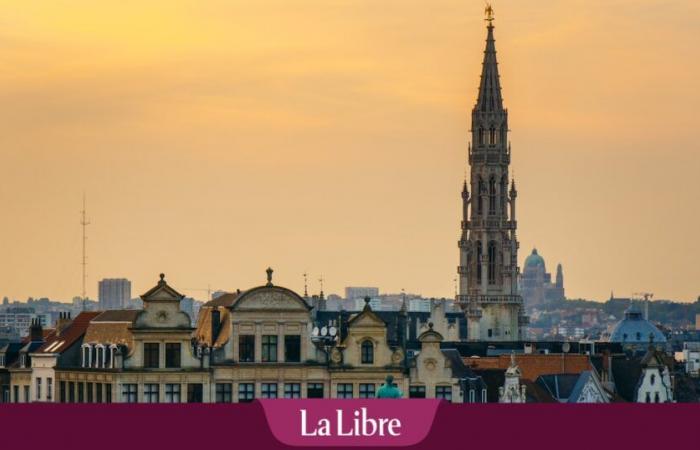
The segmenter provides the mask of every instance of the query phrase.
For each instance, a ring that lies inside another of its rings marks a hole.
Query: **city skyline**
[[[368,3],[327,5],[305,1],[294,6],[275,1],[254,5],[120,6],[119,11],[88,3],[79,12],[30,2],[4,10],[1,54],[7,65],[0,75],[0,93],[12,107],[1,114],[0,166],[11,167],[0,188],[0,204],[5,215],[0,235],[0,296],[70,298],[81,293],[79,210],[85,190],[88,210],[88,296],[96,298],[97,280],[121,275],[133,281],[135,294],[143,292],[162,271],[176,288],[243,290],[264,283],[264,268],[273,266],[277,282],[303,292],[303,272],[310,273],[310,292],[317,293],[320,275],[326,292],[340,293],[345,286],[370,285],[392,292],[407,291],[438,297],[453,295],[459,233],[460,193],[466,167],[469,114],[475,98],[483,53],[484,23],[478,8],[455,1],[435,2],[428,22],[422,4],[411,2],[374,8]],[[692,2],[621,1],[600,6],[580,1],[542,5],[503,1],[494,4],[501,77],[512,129],[513,167],[518,188],[519,266],[535,246],[553,269],[560,261],[564,267],[568,296],[605,300],[612,290],[621,297],[648,290],[657,297],[692,302],[700,295],[697,229],[700,161],[694,136],[700,95],[694,84],[700,75],[696,26],[700,7]]]

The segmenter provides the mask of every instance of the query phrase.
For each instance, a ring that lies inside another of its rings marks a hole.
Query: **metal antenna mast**
[[[86,232],[86,228],[90,223],[86,217],[86,198],[84,193],[83,196],[83,207],[81,213],[81,219],[80,223],[82,227],[82,295],[81,300],[82,310],[85,310],[86,297],[86,290],[87,274],[86,270],[87,264],[86,245],[87,237]]]

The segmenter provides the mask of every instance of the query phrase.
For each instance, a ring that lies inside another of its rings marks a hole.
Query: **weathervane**
[[[485,13],[486,17],[486,19],[485,20],[489,22],[490,25],[493,20],[494,20],[494,12],[492,7],[490,3],[486,3]]]

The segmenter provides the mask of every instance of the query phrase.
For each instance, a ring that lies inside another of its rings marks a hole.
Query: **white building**
[[[636,395],[636,401],[640,403],[662,403],[673,402],[673,393],[670,372],[663,358],[663,354],[651,346],[642,360],[642,373],[638,383]]]

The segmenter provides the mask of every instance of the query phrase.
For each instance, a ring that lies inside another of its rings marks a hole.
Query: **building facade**
[[[98,308],[103,311],[110,310],[124,309],[129,305],[131,298],[131,282],[127,279],[119,278],[121,279],[104,279],[98,282]]]
[[[471,116],[471,141],[469,148],[470,183],[464,182],[462,193],[463,205],[462,233],[458,244],[460,252],[458,301],[462,304],[468,319],[468,335],[470,340],[495,341],[514,341],[523,338],[522,327],[528,322],[524,312],[522,299],[518,292],[518,281],[516,203],[517,193],[514,180],[509,184],[509,169],[511,158],[511,149],[508,139],[508,113],[503,104],[496,52],[492,10],[487,8],[487,38],[478,97]]]

